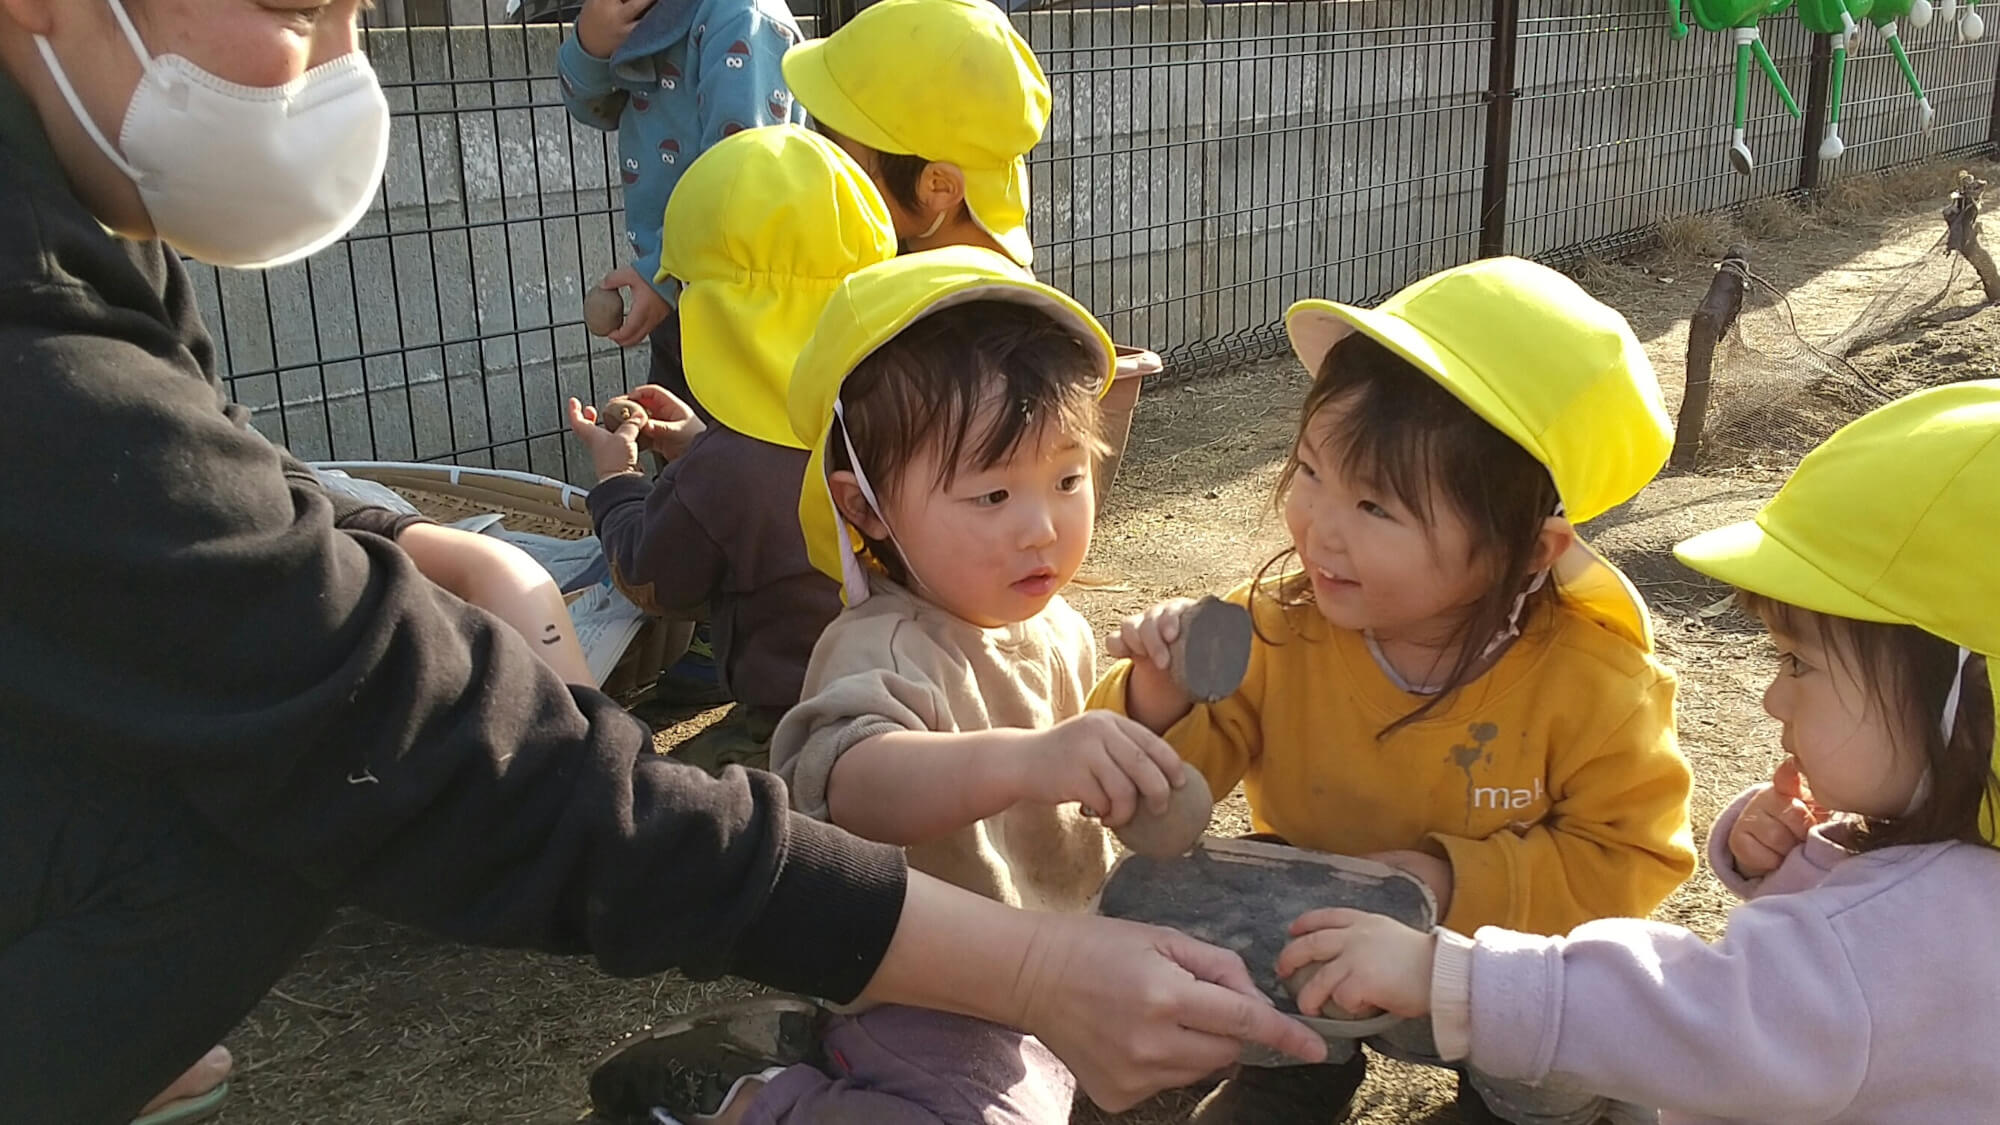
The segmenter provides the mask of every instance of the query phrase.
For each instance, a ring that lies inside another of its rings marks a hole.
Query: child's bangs
[[[935,451],[939,465],[931,487],[949,488],[962,473],[983,471],[1008,460],[1025,443],[1052,432],[1074,438],[1094,455],[1102,452],[1096,393],[1101,375],[1097,355],[1043,312],[1016,302],[980,301],[945,309],[917,321],[861,364],[843,397],[867,468],[884,490],[894,490],[911,463],[925,451]]]
[[[1320,448],[1331,455],[1348,478],[1389,493],[1427,525],[1435,523],[1433,474],[1438,471],[1450,420],[1435,410],[1426,410],[1414,397],[1385,394],[1382,383],[1370,381],[1331,387],[1319,403],[1314,403],[1301,440],[1318,442]]]
[[[969,423],[947,429],[946,434],[963,434],[962,447],[944,459],[947,477],[938,483],[948,486],[959,470],[984,471],[1009,460],[1023,445],[1058,436],[1072,439],[1094,457],[1102,455],[1107,449],[1100,436],[1098,401],[1093,389],[1072,379],[1050,379],[1020,365],[1002,364],[966,382],[986,392],[968,405]]]

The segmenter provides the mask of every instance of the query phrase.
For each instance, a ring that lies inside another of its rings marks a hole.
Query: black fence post
[[[1829,107],[1832,36],[1814,34],[1809,66],[1808,90],[1802,126],[1801,157],[1798,187],[1808,191],[1818,189],[1820,182],[1820,164],[1819,149],[1825,130]]]
[[[864,4],[864,0],[822,0],[820,13],[823,27],[815,33],[822,38],[829,35],[852,20]]]
[[[1484,95],[1487,105],[1484,170],[1482,188],[1479,252],[1483,258],[1504,254],[1506,241],[1508,180],[1511,167],[1511,142],[1514,104],[1520,92],[1516,86],[1516,58],[1519,28],[1519,0],[1491,0],[1492,28],[1489,50],[1489,83]]]

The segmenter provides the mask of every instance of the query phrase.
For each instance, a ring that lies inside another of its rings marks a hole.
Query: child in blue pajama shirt
[[[715,142],[742,129],[804,120],[779,69],[783,54],[803,37],[784,0],[588,0],[559,54],[559,74],[570,116],[589,127],[617,132],[629,264],[611,272],[600,286],[630,291],[627,319],[610,338],[624,348],[651,336],[653,347],[651,382],[664,386],[686,401],[693,401],[681,368],[673,286],[659,275],[663,213],[682,171]]]

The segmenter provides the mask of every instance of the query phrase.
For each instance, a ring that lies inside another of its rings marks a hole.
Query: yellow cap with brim
[[[1736,587],[1814,612],[1857,620],[1913,626],[1985,658],[1995,701],[2000,701],[2000,507],[2000,381],[1974,381],[1923,391],[1888,404],[1848,424],[1802,460],[1782,489],[1752,519],[1695,536],[1674,550],[1687,566]],[[1981,830],[1988,841],[2000,845],[2000,816],[1990,784],[1981,813]],[[2000,771],[2000,740],[1997,736],[1992,767]]]
[[[672,276],[682,284],[678,307],[683,362],[693,395],[723,425],[764,442],[804,449],[789,421],[787,401],[792,368],[839,283],[854,271],[895,257],[896,243],[891,218],[867,174],[828,139],[792,124],[741,131],[717,143],[687,167],[664,212],[660,281]]]
[[[1022,266],[1033,265],[1033,247],[1027,231],[1028,175],[1024,158],[1040,140],[1050,115],[1051,97],[1048,81],[1028,44],[991,0],[883,0],[866,8],[828,38],[803,43],[786,52],[781,65],[788,86],[810,117],[874,150],[956,165],[964,176],[967,206],[976,221]]]
[[[1555,270],[1518,258],[1492,258],[1444,271],[1405,288],[1372,310],[1320,300],[1301,301],[1288,312],[1287,330],[1298,358],[1315,374],[1337,342],[1358,330],[1421,370],[1547,467],[1569,519],[1583,523],[1632,498],[1659,472],[1672,446],[1672,429],[1651,364],[1625,319]],[[1571,554],[1556,565],[1554,574],[1573,604],[1650,651],[1652,640],[1649,614],[1629,580],[1579,539]]]
[[[857,605],[869,595],[866,576],[855,553],[862,544],[836,508],[827,479],[827,451],[835,433],[835,411],[845,379],[864,360],[921,318],[941,310],[979,300],[1020,303],[1041,310],[1101,357],[1100,397],[1109,387],[1116,367],[1112,340],[1093,316],[1066,294],[1035,280],[1008,259],[981,247],[955,246],[911,254],[860,271],[843,280],[826,306],[811,340],[797,358],[790,386],[790,420],[799,443],[812,451],[798,507],[809,555],[816,568],[841,583],[847,605]]]

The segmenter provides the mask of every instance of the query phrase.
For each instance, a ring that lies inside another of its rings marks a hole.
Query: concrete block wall
[[[1117,338],[1181,358],[1270,350],[1285,306],[1307,294],[1364,301],[1478,252],[1491,14],[1487,0],[1311,0],[1295,3],[1178,4],[1023,13],[1014,17],[1051,76],[1055,108],[1045,141],[1030,160],[1039,273],[1100,313]],[[645,377],[646,349],[623,353],[582,331],[581,296],[615,265],[622,238],[613,138],[569,121],[554,77],[561,27],[371,28],[366,43],[396,112],[389,169],[377,206],[351,238],[307,263],[260,275],[196,269],[232,393],[253,408],[259,427],[308,458],[448,459],[580,478],[586,466],[560,430],[564,397],[603,398]],[[1762,86],[1753,91],[1751,141],[1760,165],[1748,179],[1728,171],[1729,43],[1713,33],[1672,42],[1656,0],[1523,0],[1507,234],[1510,252],[1542,255],[1643,227],[1664,217],[1782,191],[1798,182],[1799,128]],[[1848,157],[1827,174],[1849,174],[1986,138],[1997,46],[1948,47],[1949,31],[1938,25],[1906,36],[1938,111],[1931,137],[1906,136],[1913,113],[1879,37],[1868,36],[1849,69]],[[1788,16],[1766,26],[1767,41],[1801,101],[1810,41]]]

